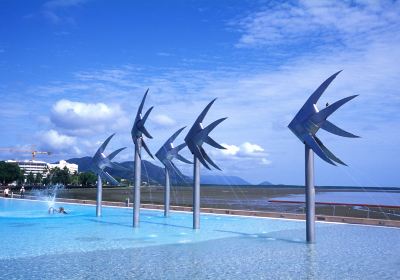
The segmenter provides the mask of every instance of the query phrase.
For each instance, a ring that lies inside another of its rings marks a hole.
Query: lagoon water
[[[47,203],[0,198],[0,234],[1,238],[0,263],[1,279],[8,279],[400,279],[400,229],[393,228],[321,223],[317,223],[317,243],[310,245],[305,242],[305,223],[302,221],[203,214],[201,218],[201,230],[192,230],[192,213],[173,212],[169,218],[164,218],[162,212],[145,210],[141,211],[141,224],[139,229],[132,229],[132,209],[103,207],[103,217],[95,218],[95,207],[72,204],[62,204],[70,214],[64,215],[47,215]]]
[[[400,206],[400,192],[373,192],[369,191],[361,192],[362,191],[356,192],[349,191],[343,192],[338,191],[336,192],[326,192],[316,191],[316,201],[319,202],[349,203],[354,204],[366,204],[381,205]],[[275,200],[300,201],[304,202],[305,198],[304,194],[294,194],[286,196],[272,198]]]

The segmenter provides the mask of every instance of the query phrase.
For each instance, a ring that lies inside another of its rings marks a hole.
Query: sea
[[[318,191],[316,193],[316,202],[330,202],[339,203],[362,204],[380,205],[399,206],[400,208],[400,192],[380,191],[366,191],[330,191],[332,192]],[[290,194],[290,195],[279,197],[274,197],[273,200],[299,201],[304,201],[305,197],[304,194]]]

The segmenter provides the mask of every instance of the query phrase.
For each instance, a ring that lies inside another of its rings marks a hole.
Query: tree
[[[79,179],[82,186],[87,187],[94,185],[96,185],[95,184],[97,180],[97,176],[91,172],[84,172],[79,174]]]
[[[38,185],[42,183],[43,175],[41,173],[37,173],[35,177],[35,185]]]
[[[20,186],[24,184],[25,182],[25,177],[23,172],[22,171],[21,169],[21,173],[20,175],[17,179],[17,185]]]
[[[51,184],[55,184],[59,182],[59,170],[61,170],[57,167],[50,169],[49,174],[49,183]]]
[[[23,173],[17,164],[13,163],[7,163],[3,161],[0,161],[0,179],[2,184],[5,185],[18,180],[22,175],[23,177]]]
[[[70,176],[69,169],[66,167],[65,167],[61,170],[60,171],[60,183],[66,186],[66,185],[70,184],[71,179]]]
[[[43,186],[44,185],[46,186],[50,184],[50,181],[51,183],[49,176],[51,175],[48,175],[48,176],[42,179]]]
[[[67,167],[65,167],[62,169],[56,167],[50,170],[50,180],[52,184],[62,184],[66,186],[67,185],[70,183],[70,175],[69,171]]]
[[[27,175],[26,180],[28,185],[30,185],[34,183],[35,182],[35,178],[33,173],[31,172]]]
[[[79,174],[75,171],[74,173],[70,175],[70,181],[71,185],[76,186],[78,186],[80,183],[80,179]]]

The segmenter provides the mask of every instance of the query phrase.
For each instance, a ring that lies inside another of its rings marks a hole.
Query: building
[[[35,175],[40,173],[44,176],[42,177],[47,177],[48,169],[49,171],[48,165],[47,163],[43,161],[29,160],[8,160],[5,162],[10,163],[16,163],[24,173],[25,177],[26,176],[31,172]]]
[[[49,169],[52,169],[58,167],[60,169],[64,169],[65,167],[69,170],[70,174],[72,174],[76,172],[78,172],[78,165],[76,164],[69,163],[64,160],[62,160],[58,162],[60,163],[52,164],[47,164]]]
[[[50,170],[57,167],[61,169],[65,167],[68,169],[71,174],[78,172],[78,165],[69,163],[64,160],[59,161],[59,163],[53,164],[47,163],[43,161],[31,160],[8,160],[5,162],[10,163],[17,163],[20,168],[20,169],[24,171],[24,175],[26,176],[31,172],[35,175],[40,173],[45,178],[46,178]]]

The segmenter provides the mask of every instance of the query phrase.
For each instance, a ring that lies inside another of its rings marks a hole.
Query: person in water
[[[64,207],[59,207],[59,208],[57,211],[54,207],[50,207],[48,210],[49,215],[50,214],[55,214],[53,213],[57,212],[61,214],[69,214],[65,211]]]
[[[63,207],[59,207],[59,208],[58,212],[62,214],[68,214]]]
[[[25,194],[25,189],[23,185],[20,190],[20,198],[24,198]]]

